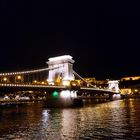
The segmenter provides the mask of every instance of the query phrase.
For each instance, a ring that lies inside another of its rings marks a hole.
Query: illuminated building
[[[89,83],[96,87],[102,88],[106,88],[108,85],[108,81],[106,80],[97,80],[93,77],[88,77],[90,78],[82,78],[86,81],[88,82],[86,83],[83,81],[78,79],[79,80],[74,80],[78,82],[80,86],[88,86],[88,84],[87,83]]]
[[[134,76],[132,77],[127,77],[121,78],[120,84],[121,92],[122,94],[133,95],[140,95],[140,76]]]
[[[127,77],[121,78],[121,81],[125,81],[134,80],[140,80],[140,76],[133,76],[131,77]]]

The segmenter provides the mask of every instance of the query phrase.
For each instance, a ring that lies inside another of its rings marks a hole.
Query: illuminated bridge
[[[79,90],[89,90],[106,91],[114,93],[118,93],[119,91],[118,85],[118,81],[112,81],[108,82],[109,86],[108,85],[108,89],[99,89],[94,86],[86,81],[77,73],[73,70],[73,66],[74,60],[72,60],[72,57],[68,55],[63,56],[51,58],[50,58],[48,62],[49,67],[47,68],[38,69],[25,71],[16,72],[4,73],[0,73],[0,89],[9,88],[16,88],[21,89],[19,88],[26,89],[36,89],[34,90],[41,89],[69,89],[71,88],[71,84],[70,83],[75,80],[75,77],[77,77],[90,86],[88,87],[80,87]],[[115,88],[115,90],[111,90],[114,88]]]
[[[62,92],[64,91],[72,91],[72,95],[74,92],[74,97],[77,97],[76,94],[77,91],[86,92],[90,92],[95,91],[100,93],[101,92],[105,92],[111,95],[115,94],[119,94],[119,92],[118,81],[109,81],[108,84],[108,88],[104,89],[100,89],[94,86],[90,83],[89,83],[85,80],[77,73],[73,70],[73,65],[74,61],[70,55],[66,55],[62,56],[50,58],[49,59],[48,63],[47,61],[48,66],[47,68],[37,69],[25,71],[12,72],[8,73],[0,73],[0,91],[56,91],[54,90],[60,91],[64,94],[69,94],[68,92]],[[75,77],[79,78],[80,79],[88,85],[88,87],[82,87],[76,82],[75,81]]]

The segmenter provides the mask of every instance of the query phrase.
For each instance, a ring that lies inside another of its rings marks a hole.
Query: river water
[[[110,102],[93,104],[88,104],[83,107],[77,108],[53,109],[48,109],[43,107],[41,103],[31,103],[27,105],[10,107],[6,107],[0,108],[0,140],[80,140],[133,140],[137,139],[140,140],[140,99],[130,99],[126,100],[118,100]]]

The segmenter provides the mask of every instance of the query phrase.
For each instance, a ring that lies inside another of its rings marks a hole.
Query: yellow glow
[[[2,79],[5,81],[7,81],[7,78],[5,77]]]
[[[41,84],[46,84],[43,82],[41,82]]]
[[[20,74],[18,77],[17,75],[17,79],[20,80],[21,78]]]
[[[122,80],[120,81],[125,80],[127,81],[132,79],[133,80],[139,80],[140,78],[140,76],[137,76],[133,77],[125,77],[121,79]]]
[[[126,94],[131,94],[132,92],[132,90],[128,88],[129,89],[121,89],[121,94],[125,95]]]
[[[135,88],[135,92],[138,92],[137,88],[136,90]]]
[[[63,81],[63,85],[66,86],[70,86],[70,81]]]
[[[37,83],[37,81],[35,80],[32,82]]]

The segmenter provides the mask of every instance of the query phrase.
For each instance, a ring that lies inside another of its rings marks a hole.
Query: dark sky
[[[0,2],[0,72],[6,71],[21,70],[34,68],[45,67],[45,63],[48,59],[50,57],[67,54],[72,55],[75,61],[74,68],[78,73],[84,77],[95,77],[98,79],[113,78],[115,79],[124,76],[140,75],[140,60],[139,56],[140,48],[140,10],[139,6],[140,4],[135,1],[114,0],[110,1],[100,0],[93,0],[89,1],[83,0],[76,1],[46,0],[4,0]]]

